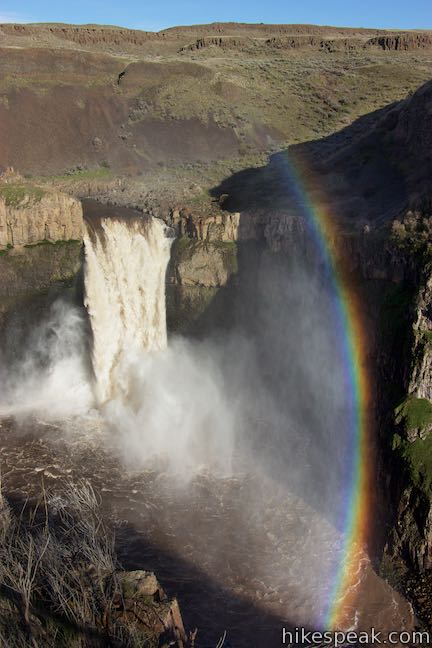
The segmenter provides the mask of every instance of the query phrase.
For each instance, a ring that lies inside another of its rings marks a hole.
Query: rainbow
[[[325,205],[324,196],[312,203],[310,182],[299,159],[294,162],[286,152],[282,157],[284,177],[301,210],[308,232],[317,251],[331,288],[335,324],[343,358],[345,390],[350,403],[350,418],[347,432],[346,501],[340,522],[343,540],[331,590],[323,612],[322,625],[327,630],[343,628],[347,621],[346,611],[355,604],[355,585],[358,580],[360,550],[366,547],[370,528],[372,501],[371,489],[373,465],[372,440],[370,414],[370,381],[368,377],[365,328],[362,319],[362,308],[349,274],[344,267],[343,260],[336,256],[336,243],[338,235],[335,219]]]

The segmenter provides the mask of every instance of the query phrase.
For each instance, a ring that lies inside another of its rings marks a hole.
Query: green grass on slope
[[[397,424],[403,423],[406,430],[409,431],[417,429],[423,429],[432,424],[432,403],[428,400],[424,398],[418,398],[410,397],[398,406],[395,411],[396,419]]]
[[[109,179],[114,176],[106,162],[103,162],[100,167],[93,169],[77,169],[63,174],[51,176],[42,176],[37,180],[52,182],[52,181],[71,182],[83,180],[90,181],[92,180]]]
[[[24,245],[25,248],[31,248],[49,245],[63,246],[66,245],[81,245],[81,241],[76,239],[68,239],[64,240],[62,239],[54,241],[49,240],[45,238],[44,240],[29,244]]]
[[[17,207],[25,201],[38,202],[41,200],[45,193],[43,189],[39,187],[30,186],[18,184],[8,184],[0,187],[0,199],[3,199],[7,206]]]
[[[394,437],[394,449],[404,461],[410,475],[410,481],[423,492],[428,498],[432,500],[432,435],[430,432],[425,439],[418,438],[411,442],[397,434]],[[406,432],[417,429],[422,430],[432,425],[432,404],[429,400],[422,398],[409,397],[395,409],[396,423],[402,424]]]
[[[413,442],[409,442],[401,439],[400,435],[395,435],[394,445],[395,449],[404,461],[410,475],[410,481],[426,495],[432,501],[432,435],[429,435],[425,440],[417,439]]]

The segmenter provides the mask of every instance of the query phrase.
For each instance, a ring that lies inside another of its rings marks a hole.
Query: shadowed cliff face
[[[360,118],[344,129],[326,138],[291,147],[286,152],[273,155],[265,167],[244,170],[228,178],[212,192],[215,197],[226,195],[223,206],[230,211],[289,211],[294,214],[296,210],[291,165],[302,175],[307,187],[310,200],[318,205],[322,204],[334,217],[346,226],[359,230],[367,223],[373,226],[384,226],[407,209],[427,209],[430,204],[432,190],[430,178],[432,171],[430,117],[432,106],[432,81],[422,86],[410,97]]]

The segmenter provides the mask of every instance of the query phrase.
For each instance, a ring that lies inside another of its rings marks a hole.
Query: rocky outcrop
[[[391,553],[397,557],[401,557],[418,571],[422,572],[432,568],[432,510],[430,501],[424,495],[420,489],[410,484],[402,492],[397,509],[397,521],[393,533],[391,545]]]
[[[174,646],[178,648],[182,648],[186,642],[186,635],[179,606],[176,599],[169,600],[153,572],[138,570],[137,571],[121,572],[117,576],[121,587],[121,594],[116,597],[114,603],[117,608],[115,614],[116,618],[126,625],[137,624],[141,634],[159,637],[159,646]]]
[[[95,26],[55,25],[54,24],[45,26],[21,24],[2,24],[0,27],[0,36],[18,37],[22,39],[36,38],[54,43],[58,40],[61,40],[83,46],[104,48],[112,46],[123,48],[129,46],[140,47],[152,40],[157,40],[162,37],[156,33],[130,29],[115,29],[107,27]]]
[[[51,191],[35,186],[17,183],[8,183],[0,186],[0,247],[4,248],[31,245],[43,241],[54,241],[82,240],[83,220],[81,202],[67,195],[57,192]]]
[[[205,49],[211,47],[215,47],[228,50],[246,51],[259,45],[259,42],[253,39],[229,37],[203,37],[198,39],[194,42],[181,48],[180,51],[192,51]]]
[[[266,39],[226,36],[212,36],[198,38],[196,41],[185,46],[180,49],[181,52],[207,49],[212,47],[224,50],[232,50],[240,52],[249,52],[265,50],[289,50],[310,49],[323,52],[340,52],[357,50],[377,44],[360,38],[320,38],[319,34],[315,35],[306,35],[275,36]]]
[[[421,49],[432,49],[432,35],[429,33],[411,32],[409,33],[396,33],[378,36],[369,40],[367,45],[372,47],[375,46],[385,50],[394,50],[405,51]]]
[[[208,242],[232,242],[237,241],[240,237],[240,213],[230,213],[217,210],[213,213],[203,215],[199,210],[193,211],[189,209],[182,209],[174,208],[166,219],[169,225],[175,228],[179,237],[187,237],[191,239]]]
[[[220,240],[196,239],[183,235],[175,241],[172,247],[167,279],[167,316],[169,328],[173,330],[186,331],[203,315],[220,290],[224,289],[237,272],[238,266],[238,250],[236,242],[232,240]],[[220,232],[226,231],[221,228]]]
[[[180,285],[191,286],[200,285],[207,288],[224,286],[237,268],[236,246],[234,242],[211,242],[197,241],[184,237],[175,242],[172,250],[173,276],[174,282]]]
[[[413,361],[408,390],[408,392],[418,398],[428,399],[432,402],[432,268],[427,268],[424,273],[425,279],[418,296],[416,306],[415,321],[413,327],[415,338],[413,350]]]
[[[313,35],[305,36],[274,37],[266,41],[267,48],[282,49],[300,49],[309,48],[325,52],[348,51],[359,49],[364,47],[364,41],[357,38],[349,38],[323,39]]]

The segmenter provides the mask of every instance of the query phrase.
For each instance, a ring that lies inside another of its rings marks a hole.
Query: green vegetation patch
[[[224,259],[224,263],[226,268],[230,274],[236,274],[238,271],[238,266],[237,245],[235,241],[218,241],[213,243],[216,247],[220,248],[223,254]]]
[[[402,458],[409,472],[410,477],[410,481],[426,495],[428,499],[432,499],[432,434],[425,439],[417,439],[413,442],[403,440],[396,434],[395,439],[394,446],[398,453]]]
[[[397,424],[403,424],[406,431],[410,431],[418,429],[421,430],[426,428],[432,424],[432,404],[429,400],[422,398],[409,397],[395,409],[395,419]]]
[[[60,240],[53,241],[45,239],[32,244],[23,245],[26,248],[33,248],[48,245],[54,245],[58,246],[67,245],[81,245],[81,241],[76,239]]]
[[[0,252],[0,256],[3,256],[7,254],[10,250],[14,249],[14,247],[12,244],[8,243],[5,248],[1,249]]]
[[[39,202],[45,194],[45,191],[40,187],[18,184],[7,184],[0,187],[0,198],[2,198],[7,206],[17,207],[25,201],[29,200],[32,202]]]
[[[413,256],[419,262],[422,256],[425,261],[430,261],[432,254],[431,238],[432,230],[432,226],[431,219],[416,213],[408,212],[402,220],[396,219],[392,225],[391,239],[397,248]]]
[[[187,236],[182,236],[174,240],[173,246],[179,254],[185,253],[192,252],[197,242],[196,239],[193,239]]]
[[[100,167],[92,169],[75,169],[60,175],[48,176],[44,177],[43,180],[52,181],[58,181],[62,182],[67,181],[72,182],[82,180],[90,181],[93,180],[108,179],[113,176],[112,172],[107,161],[103,161]]]

